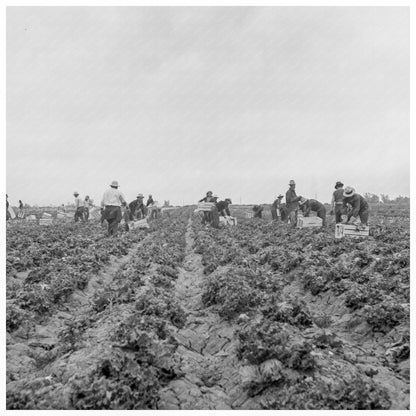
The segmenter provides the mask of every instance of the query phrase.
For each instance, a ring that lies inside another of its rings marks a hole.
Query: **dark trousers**
[[[317,217],[321,218],[322,220],[322,225],[325,226],[326,224],[326,210],[324,206],[322,209],[321,207],[321,209],[317,211]]]
[[[336,223],[340,223],[342,222],[342,218],[340,217],[344,214],[344,210],[343,205],[339,204],[336,204],[335,207],[335,219]]]
[[[75,222],[78,222],[79,219],[83,220],[84,219],[83,214],[84,216],[84,207],[78,207],[75,212],[74,218]]]
[[[298,210],[296,209],[289,212],[289,219],[291,227],[296,227],[297,223],[297,214]]]
[[[108,224],[108,235],[111,236],[115,236],[117,235],[118,225],[122,219],[121,208],[116,206],[106,206],[104,210],[104,219],[107,220]]]
[[[367,226],[368,224],[369,211],[368,208],[364,210],[359,212],[359,216],[360,220],[363,225]]]
[[[211,212],[205,211],[203,213],[202,224],[211,223],[212,219],[212,215]]]
[[[277,209],[271,208],[271,209],[272,220],[276,220],[274,221],[278,220]]]
[[[89,208],[84,207],[84,211],[83,216],[85,221],[87,221],[89,218]]]
[[[211,216],[212,220],[211,223],[212,227],[217,228],[219,228],[219,214],[218,209],[214,206],[211,211]]]

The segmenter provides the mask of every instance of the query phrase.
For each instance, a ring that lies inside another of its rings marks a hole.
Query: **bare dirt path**
[[[188,314],[187,324],[183,328],[178,330],[176,335],[179,345],[177,352],[180,356],[182,377],[173,380],[161,391],[158,409],[206,409],[213,410],[236,409],[249,409],[256,408],[242,388],[239,370],[241,364],[236,355],[236,341],[234,335],[235,328],[227,322],[220,318],[218,314],[203,305],[201,298],[204,278],[200,255],[196,254],[193,249],[193,239],[190,219],[186,234],[186,256],[177,281],[175,295]]]

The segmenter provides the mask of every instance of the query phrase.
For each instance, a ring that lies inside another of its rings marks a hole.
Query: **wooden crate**
[[[92,208],[89,212],[90,218],[92,218],[96,220],[100,220],[101,218],[101,212],[100,208],[94,207],[96,208]]]
[[[297,223],[297,228],[316,227],[321,227],[322,225],[322,219],[318,217],[308,217],[298,216]]]
[[[345,236],[351,236],[360,237],[365,236],[363,237],[369,236],[369,227],[367,226],[362,230],[358,229],[357,226],[349,224],[336,224],[335,229],[335,238],[342,238]]]
[[[43,218],[39,219],[39,225],[51,225],[52,223],[52,218]]]
[[[37,219],[35,215],[29,215],[25,218],[27,222],[28,221],[33,221],[31,222],[37,221]]]
[[[45,212],[43,213],[41,218],[44,219],[52,219],[52,215],[48,213]]]
[[[210,202],[201,202],[203,203],[198,203],[197,210],[202,211],[211,211],[215,204],[216,203]]]
[[[129,227],[132,229],[145,228],[149,228],[149,223],[148,225],[147,219],[143,219],[141,220],[129,222]]]
[[[64,212],[58,211],[57,214],[57,218],[60,219],[64,219],[66,218],[66,214]]]
[[[224,217],[220,216],[219,218],[221,223],[225,225],[229,225],[236,226],[237,224],[237,218],[233,217]]]

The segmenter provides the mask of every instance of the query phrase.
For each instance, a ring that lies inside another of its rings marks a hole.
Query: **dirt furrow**
[[[234,338],[234,327],[220,318],[218,314],[203,305],[201,297],[203,289],[203,267],[201,263],[201,256],[193,252],[193,240],[191,228],[191,222],[189,222],[186,234],[186,256],[176,284],[175,294],[182,306],[188,312],[188,319],[184,328],[178,330],[176,335],[179,345],[176,353],[180,355],[182,376],[172,381],[161,391],[158,409],[190,409],[223,410],[236,408],[243,408],[248,399],[246,393],[242,390],[239,371],[240,364],[236,354],[236,342]]]

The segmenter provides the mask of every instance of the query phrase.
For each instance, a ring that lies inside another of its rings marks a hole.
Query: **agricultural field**
[[[59,222],[45,226],[18,221],[7,227],[6,249],[7,307],[7,409],[372,409],[408,409],[410,397],[410,344],[409,323],[410,283],[410,230],[408,215],[377,214],[370,217],[370,237],[334,239],[334,223],[324,228],[292,229],[286,224],[273,223],[267,219],[246,219],[243,206],[231,210],[238,218],[238,226],[218,229],[203,226],[191,206],[171,212],[169,217],[152,220],[149,229],[123,232],[116,239],[105,237],[105,230],[96,222],[81,223]]]

